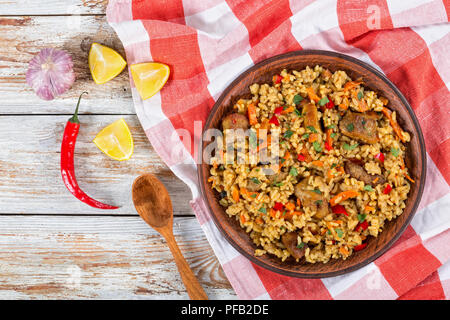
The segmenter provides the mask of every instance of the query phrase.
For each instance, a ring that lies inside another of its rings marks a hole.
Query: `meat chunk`
[[[382,184],[386,182],[384,176],[380,175],[372,175],[368,173],[367,172],[364,168],[364,167],[356,163],[350,161],[346,161],[344,165],[345,171],[348,174],[352,177],[358,180],[362,181],[367,185],[375,186],[379,184]]]
[[[322,131],[321,130],[319,122],[318,112],[317,108],[314,104],[310,103],[303,105],[303,109],[302,112],[304,116],[304,121],[305,129],[311,128],[312,127],[318,132]]]
[[[271,184],[276,183],[278,183],[282,181],[287,177],[288,173],[286,172],[278,172],[280,173],[270,174],[272,175],[267,175],[267,177]]]
[[[299,183],[295,186],[294,190],[296,197],[300,199],[302,206],[309,207],[311,210],[316,212],[314,217],[321,219],[325,217],[329,213],[328,200],[322,194],[322,193],[307,189],[307,179],[304,179]]]
[[[255,192],[261,189],[262,183],[258,180],[253,179],[249,179],[246,186],[247,190],[252,191],[250,192]]]
[[[307,246],[308,245],[304,245],[302,248],[298,248],[298,237],[296,232],[290,232],[282,235],[281,240],[284,245],[289,252],[295,259],[299,259],[303,257],[305,253]]]
[[[355,112],[347,111],[345,115],[340,122],[339,126],[342,133],[347,136],[365,143],[372,144],[376,143],[378,141],[377,134],[377,115],[372,113],[359,113]]]
[[[228,115],[222,119],[222,124],[223,130],[230,129],[243,129],[245,130],[249,128],[249,122],[246,116],[238,113],[233,113]]]

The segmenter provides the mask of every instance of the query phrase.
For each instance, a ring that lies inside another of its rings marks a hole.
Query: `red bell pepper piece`
[[[364,249],[367,245],[367,241],[366,243],[363,243],[354,247],[353,250],[356,251],[360,251]]]
[[[298,154],[297,159],[300,161],[305,161],[306,157],[302,154]]]
[[[282,113],[283,109],[283,107],[277,107],[276,109],[275,107],[274,113],[278,115]]]
[[[333,101],[331,100],[333,99],[328,98],[329,102],[325,104],[325,108],[330,109],[332,109],[335,105]]]
[[[274,115],[269,121],[269,123],[274,124],[277,126],[281,125],[280,124],[278,118]]]
[[[366,220],[360,223],[356,226],[355,231],[359,231],[359,229],[366,230],[368,227],[368,223]]]
[[[383,191],[384,194],[389,194],[391,192],[392,188],[390,184],[388,184]]]
[[[283,204],[279,202],[275,202],[275,203],[273,207],[274,210],[278,211],[282,211],[284,209],[284,205]]]
[[[327,140],[324,145],[325,145],[325,149],[328,151],[331,151],[333,148]]]
[[[337,204],[339,205],[336,205],[331,208],[333,213],[338,214],[344,214],[345,216],[349,216],[349,215],[344,206]]]
[[[377,159],[382,163],[384,162],[385,157],[383,153],[381,152],[377,154],[377,156],[376,154],[374,158]]]
[[[281,82],[283,78],[279,75],[275,75],[273,78],[274,83],[277,84],[281,83]]]

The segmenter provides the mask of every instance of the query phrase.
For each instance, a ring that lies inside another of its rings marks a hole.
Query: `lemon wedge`
[[[106,127],[99,132],[93,141],[99,149],[105,153],[108,156],[113,159],[121,161],[128,160],[132,156],[134,149],[134,144],[132,136],[128,126],[125,121],[121,118]]]
[[[126,62],[120,54],[114,50],[110,48],[97,43],[93,43],[90,49],[88,61],[92,77],[96,84],[103,84],[114,78],[123,71],[126,65]]]
[[[150,62],[152,63],[145,63],[135,64],[130,66],[131,73],[137,90],[144,101],[157,93],[164,86],[168,79],[170,74],[170,69],[167,65],[160,63]]]

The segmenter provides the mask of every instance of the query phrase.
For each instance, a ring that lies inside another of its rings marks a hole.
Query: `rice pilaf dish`
[[[322,66],[295,71],[283,70],[280,74],[274,75],[271,84],[254,84],[250,86],[251,99],[240,99],[233,107],[233,111],[222,119],[223,144],[210,160],[210,176],[207,180],[219,194],[220,203],[230,217],[235,217],[256,245],[255,255],[273,254],[283,261],[292,256],[296,261],[304,260],[310,263],[327,262],[331,259],[346,259],[355,252],[365,249],[369,236],[376,237],[383,229],[384,224],[402,214],[410,188],[410,183],[414,183],[405,164],[405,143],[410,141],[410,134],[402,130],[397,121],[396,114],[386,107],[389,101],[364,87],[363,81],[350,79],[346,72],[340,70],[333,73]],[[246,132],[243,143],[230,138],[231,133],[240,130]],[[254,160],[254,155],[264,153],[268,156]]]

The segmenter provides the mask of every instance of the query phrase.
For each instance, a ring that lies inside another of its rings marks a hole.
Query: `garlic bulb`
[[[73,69],[73,62],[71,56],[65,51],[52,48],[45,48],[38,53],[30,62],[26,77],[28,85],[33,88],[37,95],[44,100],[51,100],[67,91],[72,85],[75,79],[75,75]]]

